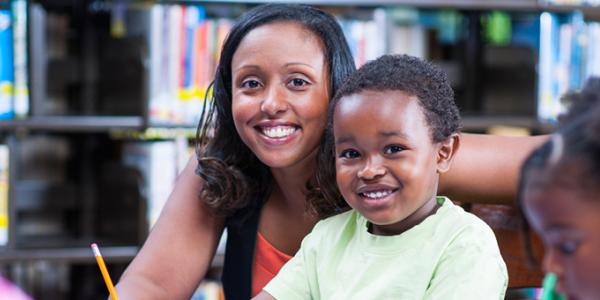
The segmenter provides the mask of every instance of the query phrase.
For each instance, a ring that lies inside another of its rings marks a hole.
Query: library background
[[[165,203],[176,176],[192,153],[196,126],[221,43],[238,15],[263,1],[0,0],[0,274],[36,299],[105,299],[108,294],[88,244],[98,242],[115,282],[139,249]],[[550,132],[562,107],[559,96],[568,90],[580,88],[586,77],[600,72],[600,1],[482,0],[313,0],[308,2],[337,16],[359,65],[384,53],[405,53],[428,59],[441,66],[450,77],[464,121],[464,131],[524,135]],[[455,199],[493,226],[509,269],[511,290],[508,299],[526,299],[524,287],[540,286],[541,271],[528,268],[521,246],[515,212],[511,206],[472,204],[468,199]],[[219,299],[218,279],[223,254],[218,254],[207,280],[199,288],[193,299]]]

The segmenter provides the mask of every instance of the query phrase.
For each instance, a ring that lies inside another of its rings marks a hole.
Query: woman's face
[[[600,274],[600,259],[598,255],[600,248],[600,236],[598,232],[600,225],[600,199],[592,199],[599,197],[597,193],[584,193],[580,185],[573,181],[573,173],[563,169],[558,176],[549,176],[547,171],[532,170],[528,175],[528,182],[524,190],[524,204],[525,212],[531,225],[542,237],[545,245],[545,253],[543,265],[545,271],[556,273],[558,280],[557,287],[559,291],[567,294],[569,300],[578,299],[600,299],[600,285],[598,285],[598,274]]]
[[[258,27],[249,32],[242,40],[232,59],[232,112],[235,125],[240,137],[262,162],[272,168],[285,168],[313,158],[326,125],[326,113],[329,100],[329,76],[323,52],[323,46],[318,37],[298,23],[290,22],[278,22]]]

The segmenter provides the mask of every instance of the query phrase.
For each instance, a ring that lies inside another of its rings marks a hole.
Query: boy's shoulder
[[[351,209],[351,210],[331,216],[319,221],[313,228],[310,234],[312,240],[317,240],[338,241],[342,239],[346,240],[356,233],[359,215],[356,211]]]
[[[495,235],[491,227],[480,218],[473,214],[465,211],[461,206],[451,203],[449,203],[444,215],[440,222],[440,228],[444,228],[449,233],[453,233],[460,236],[464,239],[471,240],[478,243],[483,242],[487,239],[493,240],[495,245],[496,243]],[[445,201],[450,201],[447,197]]]
[[[313,231],[317,230],[321,231],[338,230],[343,227],[356,223],[358,217],[358,213],[355,210],[351,209],[350,210],[331,216],[319,221],[313,229]]]

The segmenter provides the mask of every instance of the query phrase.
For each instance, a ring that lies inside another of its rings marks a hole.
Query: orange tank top
[[[287,261],[292,257],[280,251],[273,246],[258,232],[257,235],[254,264],[252,278],[252,297],[256,296],[262,289],[279,271]]]

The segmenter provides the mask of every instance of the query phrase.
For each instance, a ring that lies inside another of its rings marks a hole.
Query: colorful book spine
[[[13,20],[14,61],[14,112],[17,117],[26,117],[29,113],[30,102],[29,95],[28,80],[29,82],[27,40],[27,26],[28,22],[27,17],[27,0],[13,0],[12,4]]]
[[[9,162],[9,149],[8,145],[0,145],[0,247],[8,245],[9,229]]]
[[[553,121],[561,110],[560,102],[557,102],[557,96],[558,92],[556,76],[558,62],[559,46],[559,23],[557,15],[545,12],[540,15],[540,41],[538,75],[538,119],[545,121]]]
[[[1,9],[0,12],[0,119],[10,119],[14,117],[14,105],[13,101],[14,79],[14,67],[12,23],[11,11],[7,9]]]

